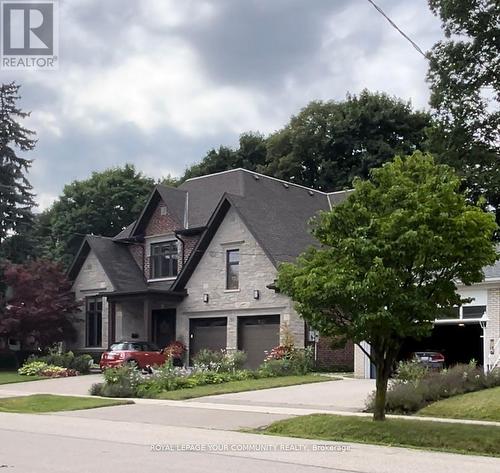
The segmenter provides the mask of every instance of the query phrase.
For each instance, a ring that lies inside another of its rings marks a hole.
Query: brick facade
[[[332,371],[352,371],[354,368],[354,345],[352,341],[347,342],[344,347],[336,348],[332,348],[331,338],[327,337],[320,337],[318,342],[317,351],[316,365],[318,369]]]
[[[133,245],[129,245],[129,250],[132,255],[134,260],[141,269],[143,269],[144,262],[145,258],[144,249],[144,245],[142,244],[135,244]]]

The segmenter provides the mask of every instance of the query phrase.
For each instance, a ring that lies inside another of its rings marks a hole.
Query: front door
[[[173,309],[152,310],[153,332],[153,340],[160,349],[165,347],[175,341],[176,315],[176,310]]]

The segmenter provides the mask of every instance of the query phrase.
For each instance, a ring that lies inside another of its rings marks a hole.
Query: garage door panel
[[[238,320],[238,345],[239,349],[245,351],[247,355],[246,368],[256,369],[263,361],[266,355],[265,352],[270,350],[279,344],[279,331],[280,329],[279,316],[268,316],[264,317],[240,317]]]
[[[227,348],[227,318],[217,318],[215,319],[190,319],[190,359],[192,359],[200,350],[205,349],[217,351]]]

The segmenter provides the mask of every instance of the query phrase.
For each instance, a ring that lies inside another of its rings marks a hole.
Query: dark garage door
[[[227,318],[214,318],[190,319],[190,362],[197,352],[202,349],[207,349],[217,351],[226,348],[227,332]]]
[[[263,361],[265,357],[265,351],[268,351],[279,344],[280,318],[279,314],[270,316],[248,317],[238,317],[238,349],[245,351],[247,355],[246,367],[252,369],[257,368]]]

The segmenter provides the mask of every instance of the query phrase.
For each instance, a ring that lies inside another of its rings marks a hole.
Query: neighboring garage
[[[482,366],[483,362],[483,332],[479,322],[468,323],[465,320],[461,323],[446,323],[436,322],[430,337],[417,341],[409,338],[403,345],[400,355],[400,359],[408,359],[412,352],[421,351],[436,351],[442,353],[445,358],[445,365],[450,366],[460,363],[469,363],[472,359]]]
[[[255,369],[262,363],[265,357],[265,352],[279,345],[280,331],[280,315],[270,315],[268,316],[250,316],[238,317],[238,349],[246,352],[247,356],[246,367],[251,369]]]
[[[227,317],[219,317],[217,318],[194,318],[190,319],[190,344],[189,357],[191,362],[193,357],[202,349],[208,349],[214,351],[218,351],[226,348],[227,344]]]

